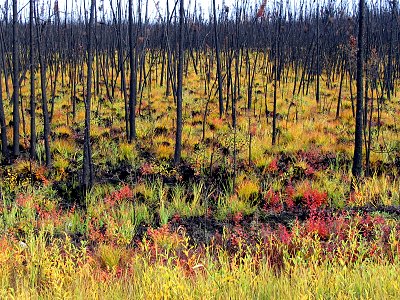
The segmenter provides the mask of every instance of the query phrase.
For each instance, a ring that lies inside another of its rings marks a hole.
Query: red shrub
[[[311,166],[307,166],[307,170],[306,168],[305,173],[307,176],[311,176],[314,175],[315,171],[313,167]]]
[[[291,243],[292,239],[292,235],[287,229],[284,225],[280,224],[278,226],[278,236],[281,242],[285,244],[285,245],[289,245]]]
[[[318,215],[312,214],[311,215],[306,225],[306,227],[307,233],[318,234],[321,238],[325,239],[329,237],[329,230],[327,221],[322,217]]]
[[[290,183],[289,183],[286,188],[286,193],[287,197],[285,201],[286,204],[289,209],[292,209],[295,205],[294,198],[295,190],[292,184]]]
[[[326,204],[328,199],[327,194],[326,192],[321,192],[316,189],[315,189],[310,188],[305,191],[303,195],[305,203],[310,210],[314,211],[319,208]]]
[[[243,214],[240,212],[238,212],[233,215],[233,220],[236,225],[237,225],[241,222],[243,218]]]
[[[151,164],[147,162],[145,162],[140,168],[140,173],[143,175],[148,175],[153,173],[153,168]]]
[[[268,166],[268,171],[271,172],[277,172],[278,170],[278,159],[276,158],[274,158],[270,163]]]
[[[274,192],[271,188],[266,194],[264,197],[265,202],[264,209],[268,211],[269,210],[271,210],[275,212],[281,212],[283,208],[280,198],[279,194],[278,192]]]
[[[123,200],[131,199],[133,197],[133,193],[130,187],[126,185],[119,190],[112,193],[107,198],[106,196],[105,202],[111,206],[113,206],[117,203]]]

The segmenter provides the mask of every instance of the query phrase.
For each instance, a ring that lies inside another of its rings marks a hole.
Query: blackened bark
[[[38,44],[38,53],[40,68],[41,87],[42,101],[43,120],[44,128],[44,139],[46,159],[46,166],[49,167],[51,166],[51,158],[49,138],[50,134],[50,123],[49,118],[48,107],[46,87],[46,69],[47,69],[45,60],[43,57],[44,53],[43,52],[43,37],[41,37],[42,33],[38,32],[37,34]],[[39,26],[38,29],[39,31]]]
[[[317,26],[317,35],[316,40],[317,44],[316,49],[316,65],[317,71],[316,69],[317,75],[316,73],[317,78],[316,83],[316,99],[317,105],[320,101],[320,33],[319,22],[319,18],[320,10],[319,3],[317,0],[317,20],[316,18]]]
[[[82,185],[84,196],[89,191],[93,184],[93,170],[91,149],[90,136],[90,114],[91,106],[92,84],[92,75],[93,53],[92,45],[93,35],[94,12],[96,3],[96,0],[92,0],[91,3],[89,24],[88,27],[88,38],[87,51],[88,55],[87,68],[87,83],[86,92],[87,92],[84,103],[85,105],[85,120],[84,143],[83,172],[83,180]]]
[[[179,23],[179,36],[178,59],[177,82],[176,98],[177,106],[176,110],[177,114],[176,125],[176,136],[175,143],[174,162],[175,166],[179,164],[181,160],[182,134],[182,126],[183,128],[182,119],[182,97],[183,75],[183,60],[184,56],[183,49],[183,42],[184,36],[183,38],[184,31],[183,33],[184,21],[184,0],[180,0]]]
[[[30,0],[29,26],[30,38],[30,156],[32,160],[36,159],[36,115],[35,82],[35,74],[34,51],[34,32],[33,28],[34,16],[34,0]]]
[[[121,88],[123,95],[124,100],[125,122],[125,130],[128,142],[130,138],[130,134],[129,113],[128,100],[126,84],[125,67],[123,47],[123,35],[122,16],[122,12],[121,3],[119,2],[117,3],[118,7],[118,57],[119,67],[121,75]]]
[[[2,159],[7,160],[9,155],[8,151],[7,132],[4,109],[3,102],[2,84],[2,80],[1,78],[2,72],[0,67],[0,119],[1,139],[1,147]]]
[[[387,99],[390,101],[394,86],[392,80],[393,66],[394,42],[395,32],[397,21],[397,0],[393,0],[391,4],[392,4],[392,16],[390,30],[390,37],[389,46],[388,61],[385,84],[386,86]]]
[[[275,55],[274,62],[274,89],[273,110],[272,131],[272,143],[273,147],[276,143],[277,133],[276,115],[277,117],[277,97],[278,81],[279,75],[278,71],[280,47],[280,35],[282,12],[282,1],[280,4],[280,11],[279,16],[277,22],[275,36],[275,50],[274,57]]]
[[[363,79],[364,57],[363,41],[364,37],[364,14],[365,0],[359,0],[359,19],[358,40],[357,63],[357,89],[356,112],[355,137],[354,153],[353,160],[352,174],[358,179],[362,174],[362,161],[363,133]]]
[[[215,0],[213,0],[213,19],[214,35],[215,49],[216,53],[217,73],[218,88],[219,102],[219,116],[221,119],[224,111],[223,95],[222,86],[221,66],[220,57],[219,41],[218,36],[217,26],[216,7]]]
[[[129,0],[129,6],[128,10],[129,18],[128,16],[129,36],[129,48],[130,70],[130,83],[129,106],[129,114],[130,134],[129,141],[131,142],[136,139],[136,123],[135,112],[136,106],[137,88],[137,84],[136,80],[137,76],[136,68],[137,70],[136,55],[133,45],[133,7],[132,0]]]
[[[340,115],[340,113],[342,97],[343,81],[345,73],[345,63],[343,58],[342,63],[342,67],[340,80],[339,91],[337,106],[336,111],[336,119],[339,119]]]
[[[12,36],[13,52],[13,86],[13,156],[18,157],[20,153],[19,146],[20,141],[19,130],[20,125],[19,104],[19,53],[18,36],[17,29],[18,17],[17,0],[13,0],[13,38]]]

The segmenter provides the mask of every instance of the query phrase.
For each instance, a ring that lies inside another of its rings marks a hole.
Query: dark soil
[[[310,210],[303,208],[296,208],[295,210],[276,213],[251,214],[243,217],[239,222],[235,222],[232,218],[222,221],[214,219],[216,218],[202,216],[183,218],[175,218],[169,222],[170,230],[175,231],[179,229],[184,229],[188,237],[191,244],[196,245],[208,245],[216,235],[222,235],[224,228],[229,230],[239,225],[245,233],[250,234],[263,226],[267,225],[272,229],[277,229],[280,224],[288,228],[292,226],[293,222],[297,220],[302,223],[310,217]],[[351,217],[357,214],[365,214],[382,213],[394,218],[400,218],[400,206],[373,206],[369,205],[360,207],[349,207],[341,210],[327,209],[322,209],[317,212],[320,216],[328,217],[344,213]],[[138,231],[135,239],[141,239],[148,229],[143,225]]]

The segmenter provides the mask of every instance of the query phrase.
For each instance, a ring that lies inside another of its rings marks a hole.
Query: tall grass
[[[2,246],[7,246],[7,252],[0,255],[0,299],[397,299],[400,294],[400,285],[399,260],[391,264],[366,261],[349,266],[328,262],[318,263],[311,261],[285,261],[282,270],[278,272],[270,267],[266,257],[256,261],[255,256],[244,253],[233,258],[222,250],[216,257],[207,250],[203,259],[187,269],[174,263],[161,253],[154,262],[146,254],[136,253],[124,256],[122,249],[117,250],[110,246],[100,246],[97,256],[92,257],[85,246],[74,246],[68,239],[61,243],[41,236],[30,237],[26,244],[11,245],[3,239]],[[117,266],[125,265],[122,271]]]

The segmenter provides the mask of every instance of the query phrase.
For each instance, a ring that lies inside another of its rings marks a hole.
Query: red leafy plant
[[[143,175],[148,175],[153,173],[154,172],[153,167],[151,164],[152,163],[145,162],[140,168],[140,173]]]
[[[119,190],[115,191],[108,196],[106,197],[105,201],[108,205],[112,207],[113,206],[117,203],[120,203],[121,201],[131,199],[133,196],[133,192],[131,188],[127,185],[125,185]]]
[[[283,209],[283,205],[282,205],[280,197],[279,192],[275,192],[272,188],[268,190],[264,197],[265,202],[264,206],[264,210],[267,211],[272,211],[276,213],[281,212]]]
[[[30,206],[33,202],[33,198],[32,195],[30,195],[18,194],[18,195],[15,200],[15,203],[20,207],[26,207]]]
[[[268,172],[274,173],[278,171],[278,160],[276,157],[269,163],[268,168]]]
[[[328,197],[326,192],[320,192],[319,190],[309,187],[304,191],[303,196],[304,203],[311,211],[315,211],[320,208],[326,205],[327,203]]]
[[[291,182],[289,182],[289,183],[286,187],[286,197],[285,202],[287,206],[288,209],[293,209],[295,205],[294,197],[295,195],[295,190]]]
[[[323,239],[327,239],[329,237],[330,233],[330,227],[329,220],[323,216],[319,214],[313,213],[311,213],[310,217],[307,222],[306,225],[306,230],[307,232],[312,234],[316,234]]]

